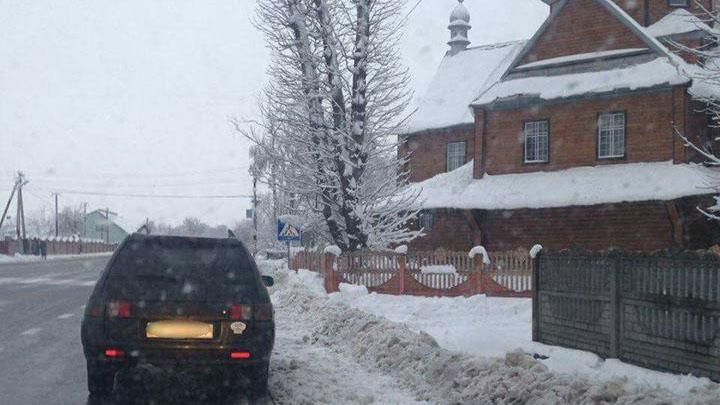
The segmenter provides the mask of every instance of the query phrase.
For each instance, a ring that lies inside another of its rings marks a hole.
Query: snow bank
[[[531,334],[532,308],[530,300],[518,298],[490,298],[483,295],[468,297],[422,297],[373,294],[362,296],[352,296],[339,294],[332,299],[358,309],[392,321],[403,323],[416,332],[422,331],[428,333],[443,347],[451,350],[468,352],[487,357],[502,357],[507,352],[519,347],[532,350]]]
[[[340,294],[349,297],[356,297],[361,296],[368,295],[368,291],[367,287],[363,285],[359,285],[344,283],[340,283],[339,288]]]
[[[288,272],[285,280],[278,280],[287,282],[281,284],[286,284],[300,286],[304,287],[308,291],[316,295],[321,296],[327,295],[324,285],[324,278],[318,273],[300,268],[297,273],[293,272]]]
[[[440,174],[422,182],[414,183],[413,187],[420,188],[421,208],[496,209],[541,208],[655,200],[669,200],[688,196],[714,193],[709,185],[720,177],[719,169],[693,164],[674,164],[670,161],[664,162],[618,164],[575,168],[558,171],[500,175],[486,175],[480,179],[473,179],[473,161],[453,171]]]
[[[401,245],[397,247],[394,250],[395,253],[403,255],[407,254],[408,250],[408,246],[406,245]]]
[[[366,296],[336,296],[336,301],[377,316],[406,325],[414,331],[427,333],[435,339],[441,348],[469,353],[485,357],[502,358],[519,347],[523,353],[538,353],[549,358],[539,361],[552,372],[595,381],[599,384],[611,384],[615,381],[624,381],[627,390],[648,390],[655,387],[663,387],[679,397],[692,396],[696,392],[713,392],[720,396],[720,386],[705,378],[658,372],[631,365],[615,360],[603,360],[593,353],[536,343],[531,340],[532,304],[530,300],[522,298],[499,298],[480,296],[449,298],[432,298],[370,294]]]
[[[377,369],[399,381],[403,387],[414,392],[416,399],[441,404],[472,403],[591,403],[614,402],[685,403],[714,402],[720,392],[717,384],[698,384],[681,396],[666,390],[674,386],[634,384],[626,378],[597,379],[575,374],[561,374],[550,371],[547,365],[534,359],[523,349],[509,351],[500,358],[487,358],[446,349],[427,333],[414,331],[406,325],[388,320],[312,293],[299,284],[292,284],[275,292],[272,297],[277,310],[284,316],[310,328],[310,334],[302,339],[321,348],[330,348],[339,356],[351,355],[361,368],[368,367]],[[448,320],[448,316],[460,312],[454,307],[437,326],[449,330],[465,325]],[[404,299],[409,297],[396,297],[371,294],[358,299],[374,301],[380,297]],[[427,312],[430,301],[424,301],[423,313]],[[473,334],[468,334],[465,339],[472,340]],[[682,377],[672,376],[676,383]]]
[[[537,76],[513,79],[497,83],[482,94],[471,105],[478,106],[518,97],[548,100],[597,93],[606,93],[621,89],[634,90],[653,87],[660,85],[680,85],[690,82],[690,79],[677,69],[668,57],[658,57],[652,61],[610,70],[548,76]]]
[[[457,269],[452,265],[424,265],[426,266],[421,266],[420,271],[421,269],[421,274],[457,274]]]

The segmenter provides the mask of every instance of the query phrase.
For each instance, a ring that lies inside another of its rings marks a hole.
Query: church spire
[[[468,32],[471,27],[469,23],[470,21],[470,15],[467,9],[463,4],[464,0],[458,0],[459,4],[455,7],[450,16],[448,29],[450,30],[451,38],[448,44],[451,48],[450,53],[456,53],[465,49],[471,43],[468,39]]]

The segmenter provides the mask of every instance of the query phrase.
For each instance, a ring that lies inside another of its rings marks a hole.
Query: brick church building
[[[710,150],[716,137],[704,101],[720,92],[697,76],[701,69],[692,55],[679,52],[673,42],[695,47],[705,43],[709,27],[702,21],[703,10],[690,0],[542,0],[550,6],[550,15],[530,40],[469,47],[468,33],[471,28],[469,13],[460,0],[450,16],[450,46],[417,110],[401,136],[400,155],[408,155],[412,183],[421,190],[422,208],[419,222],[427,234],[410,244],[413,250],[431,250],[439,247],[462,251],[480,243],[493,251],[528,248],[537,242],[550,249],[577,247],[599,250],[615,247],[633,250],[656,250],[674,247],[697,249],[713,245],[720,225],[707,219],[696,207],[713,205],[711,183],[720,181],[714,169],[703,166],[697,153],[685,146],[680,134]],[[712,9],[714,0],[702,0],[703,8]]]

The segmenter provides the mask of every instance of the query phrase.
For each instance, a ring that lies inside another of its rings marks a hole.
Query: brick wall
[[[467,219],[462,211],[458,210],[444,209],[433,210],[434,223],[431,230],[426,231],[427,235],[411,242],[409,248],[414,251],[432,251],[438,248],[442,248],[452,251],[469,251],[474,244],[473,241],[474,234]]]
[[[653,251],[679,246],[690,249],[704,249],[720,242],[720,224],[709,220],[697,211],[697,206],[706,207],[714,202],[708,195],[681,199],[670,202],[657,201],[539,209],[476,211],[481,233],[473,232],[469,219],[462,210],[434,210],[434,225],[427,235],[412,242],[409,247],[413,251],[430,251],[440,248],[455,251],[466,251],[475,245],[482,244],[491,252],[514,250],[518,248],[529,248],[538,242],[548,249],[556,250],[577,247],[593,250],[606,250],[613,247],[628,250]],[[674,221],[670,211],[670,204],[677,210],[678,218]]]
[[[668,0],[615,0],[615,2],[640,24],[644,26],[653,24],[663,18],[664,16],[679,8],[669,6]],[[689,0],[689,10],[697,15],[703,15],[702,8],[697,6],[694,0]],[[700,0],[702,6],[710,11],[713,0]],[[559,4],[557,0],[551,7],[551,9]],[[646,3],[648,7],[646,12]]]
[[[473,124],[453,128],[430,131],[424,133],[405,136],[401,144],[399,152],[401,156],[406,156],[410,153],[409,163],[411,172],[410,181],[415,182],[425,180],[438,174],[446,172],[446,145],[450,142],[466,141],[466,162],[473,160],[474,148],[474,137]]]
[[[677,146],[671,123],[673,119],[682,126],[683,113],[673,114],[673,93],[669,90],[630,94],[623,96],[541,104],[513,110],[493,110],[484,112],[485,125],[477,125],[477,131],[485,131],[485,161],[481,162],[488,174],[498,174],[556,170],[580,166],[592,166],[606,164],[672,160],[675,153],[683,153],[684,148]],[[600,112],[625,111],[627,127],[626,136],[626,157],[621,159],[597,159],[597,117]],[[523,129],[525,121],[546,119],[550,121],[549,163],[524,164]],[[684,103],[684,91],[676,92],[676,103]],[[676,111],[683,111],[679,105],[674,107]]]
[[[529,63],[535,61],[568,55],[615,49],[632,48],[647,48],[644,42],[606,9],[594,0],[571,0],[560,12],[557,17],[538,40],[533,48],[525,57],[521,63]]]
[[[680,228],[674,228],[671,217],[665,202],[644,202],[613,204],[579,207],[567,207],[543,209],[528,209],[486,212],[481,223],[483,245],[491,251],[503,251],[521,247],[526,248],[538,243],[549,249],[559,249],[578,247],[593,250],[605,250],[613,247],[629,250],[654,251],[680,245],[695,249],[706,248],[713,243],[712,233],[718,230],[695,210],[701,200],[697,198],[678,200],[676,205],[681,217]]]
[[[645,0],[615,0],[613,1],[623,9],[634,19],[641,25],[645,25]],[[663,1],[667,2],[667,0],[659,0]],[[657,0],[650,0],[651,2]]]

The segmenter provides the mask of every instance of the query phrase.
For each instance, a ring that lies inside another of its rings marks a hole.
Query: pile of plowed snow
[[[624,379],[599,382],[579,376],[550,372],[546,366],[521,351],[510,352],[503,358],[486,358],[461,352],[455,352],[441,348],[431,336],[422,332],[415,332],[406,326],[350,307],[336,300],[331,300],[321,289],[321,279],[313,273],[302,271],[298,274],[281,271],[275,275],[279,281],[272,294],[276,310],[297,318],[310,325],[309,343],[328,347],[339,353],[349,353],[364,366],[375,367],[394,377],[407,389],[415,393],[418,399],[440,404],[481,403],[517,403],[546,404],[571,403],[718,403],[720,392],[716,383],[680,397],[660,387],[646,387],[630,384]]]

